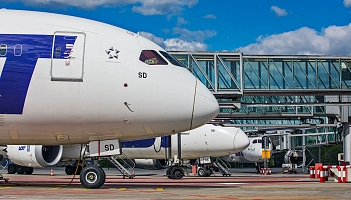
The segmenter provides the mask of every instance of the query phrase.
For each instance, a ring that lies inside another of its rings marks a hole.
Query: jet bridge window
[[[6,56],[7,52],[7,45],[5,44],[1,44],[0,47],[0,56]]]
[[[167,61],[164,60],[156,51],[152,50],[142,50],[141,54],[140,55],[139,60],[149,65],[168,65]]]
[[[185,67],[185,66],[175,58],[166,52],[162,51],[159,52],[168,60],[168,61],[174,65],[182,67],[186,68]]]

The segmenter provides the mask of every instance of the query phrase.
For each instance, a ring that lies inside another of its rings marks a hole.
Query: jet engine
[[[166,169],[168,167],[166,161],[167,160],[161,159],[135,159],[135,163],[137,168],[145,169],[154,170]]]
[[[62,145],[58,146],[53,146],[33,145],[8,145],[7,148],[8,156],[11,161],[16,164],[21,166],[34,167],[43,167],[52,166],[58,163],[61,159],[63,152],[63,147]]]

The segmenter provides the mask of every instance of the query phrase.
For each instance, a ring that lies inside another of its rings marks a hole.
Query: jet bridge
[[[220,113],[216,118],[234,120],[261,120],[282,119],[291,120],[296,119],[301,120],[319,118],[328,118],[333,119],[340,117],[341,113],[336,113],[327,107],[351,106],[351,101],[349,95],[351,91],[351,56],[322,56],[300,55],[245,55],[239,52],[169,52],[175,57],[212,91],[218,100],[221,108]]]
[[[184,52],[178,51],[169,53],[174,56],[213,92],[220,105],[220,112],[216,119],[228,124],[243,125],[245,130],[250,127],[256,129],[258,125],[263,126],[287,126],[309,124],[331,124],[335,127],[338,122],[342,122],[342,135],[344,144],[344,159],[351,162],[351,130],[350,126],[351,120],[351,95],[351,56],[282,55],[245,55],[240,52]]]
[[[300,96],[301,94],[316,95],[348,95],[351,90],[351,56],[322,56],[300,55],[244,55],[238,52],[169,52],[180,61],[218,97],[223,98],[246,96],[271,96],[272,93],[277,93],[281,95]]]

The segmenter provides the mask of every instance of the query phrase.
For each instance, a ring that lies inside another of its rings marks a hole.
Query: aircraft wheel
[[[25,171],[25,167],[23,166],[18,165],[17,168],[17,174],[23,174]]]
[[[98,166],[101,170],[103,173],[105,177],[106,180],[106,175],[104,170],[99,166]],[[84,169],[86,167],[85,165]],[[82,167],[82,169],[83,169],[83,168]]]
[[[197,174],[198,172],[198,176],[202,177],[206,177],[208,173],[206,169],[206,168],[201,167],[199,168]]]
[[[8,174],[15,174],[17,171],[17,165],[15,164],[11,164],[9,165],[8,166]]]
[[[174,167],[171,172],[171,176],[172,175],[174,179],[181,179],[184,175],[184,170],[182,168],[178,167]]]
[[[100,167],[94,166],[88,166],[81,171],[80,177],[80,181],[82,185],[86,188],[94,189],[99,188],[105,183],[106,176],[102,169]]]
[[[65,172],[67,175],[73,175],[75,171],[75,169],[72,165],[68,165],[67,167],[66,165]]]
[[[29,175],[33,173],[34,170],[33,167],[25,167],[24,172],[24,173]]]
[[[172,169],[172,167],[168,167],[166,171],[166,176],[170,179],[172,179],[171,173]]]

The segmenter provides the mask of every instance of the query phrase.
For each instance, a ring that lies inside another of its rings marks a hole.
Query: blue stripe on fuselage
[[[0,45],[7,45],[7,52],[5,56],[0,56],[0,57],[6,57],[6,61],[4,65],[0,79],[0,114],[22,114],[25,101],[28,89],[38,58],[51,58],[53,39],[53,35],[37,35],[15,34],[0,34]],[[63,59],[63,52],[66,51],[66,44],[69,43],[74,44],[75,40],[72,41],[72,36],[69,42],[63,38],[66,36],[55,36],[55,46],[62,46],[62,53],[58,59]],[[49,76],[50,66],[47,66],[48,70],[48,78]],[[20,50],[23,52],[19,55]],[[16,46],[16,52],[14,51]]]
[[[138,140],[125,142],[122,142],[122,147],[125,148],[147,148],[153,146],[156,140],[155,138],[151,138],[151,139]],[[168,145],[169,137],[171,136],[163,136],[161,139],[161,147],[166,148],[170,147]]]

